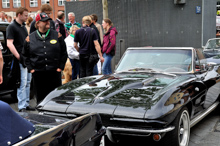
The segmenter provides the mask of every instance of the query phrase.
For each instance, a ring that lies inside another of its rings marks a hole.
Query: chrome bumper
[[[159,133],[157,134],[166,133],[175,129],[174,125],[169,127],[161,129],[140,129],[128,128],[112,127],[107,127],[106,129],[106,133],[109,139],[113,142],[115,142],[114,138],[113,137],[114,134],[121,135],[127,135],[142,136],[149,136],[153,133]]]

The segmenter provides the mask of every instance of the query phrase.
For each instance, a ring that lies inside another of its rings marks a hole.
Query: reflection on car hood
[[[68,116],[79,115],[85,114],[91,112],[96,112],[102,114],[110,115],[116,117],[121,115],[125,115],[129,117],[136,118],[143,118],[146,111],[150,109],[159,102],[163,94],[176,85],[186,80],[187,76],[181,76],[173,77],[165,75],[153,74],[141,74],[137,75],[133,74],[114,74],[109,76],[94,76],[72,81],[56,89],[47,96],[43,102],[38,105],[38,109],[42,111],[46,111],[58,113],[64,113]]]

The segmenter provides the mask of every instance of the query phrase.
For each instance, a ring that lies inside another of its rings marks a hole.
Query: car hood
[[[96,112],[102,115],[109,116],[113,118],[120,117],[140,118],[144,118],[147,111],[151,111],[156,106],[162,104],[163,107],[167,99],[160,100],[165,94],[172,94],[166,92],[169,90],[175,90],[178,84],[182,83],[190,77],[186,76],[175,76],[152,74],[141,74],[137,75],[131,74],[114,74],[109,76],[94,76],[72,81],[56,89],[47,96],[38,106],[38,110],[46,112],[52,112],[58,114],[64,114],[68,117],[74,117],[85,114],[91,112]],[[159,109],[156,115],[150,113],[148,118],[153,118],[160,117],[160,116],[172,109],[166,109],[164,112]]]

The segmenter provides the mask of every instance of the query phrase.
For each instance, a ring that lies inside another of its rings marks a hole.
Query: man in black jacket
[[[57,19],[53,22],[55,22],[55,25],[56,31],[61,33],[64,39],[68,36],[68,34],[64,25],[64,23],[65,15],[63,11],[59,11],[57,14]]]
[[[44,99],[47,94],[48,94],[57,87],[61,85],[61,72],[64,68],[66,61],[67,57],[66,46],[63,38],[62,35],[54,30],[50,29],[50,22],[51,18],[48,17],[46,13],[40,13],[35,17],[36,22],[35,27],[36,25],[37,30],[29,35],[26,39],[24,43],[24,49],[22,50],[22,54],[24,57],[25,63],[28,69],[32,74],[33,79],[34,83],[34,87],[37,98],[37,103]]]
[[[50,16],[52,11],[52,7],[51,6],[47,4],[43,4],[40,9],[40,12],[42,12],[46,13],[49,18]],[[30,27],[30,34],[36,30],[35,25],[36,22],[37,21],[33,20]],[[51,18],[50,23],[50,29],[56,30],[55,29],[55,24],[53,20]]]

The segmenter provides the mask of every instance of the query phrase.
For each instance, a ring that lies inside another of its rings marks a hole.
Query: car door
[[[209,107],[218,99],[220,91],[220,77],[218,72],[219,68],[219,65],[213,66],[208,65],[205,58],[203,54],[200,50],[196,49],[198,50],[196,51],[198,60],[196,66],[196,68],[199,68],[197,72],[196,70],[196,76],[205,84],[206,88],[206,94],[204,98],[204,101],[202,101],[203,105],[203,109],[204,107],[205,109]]]
[[[6,29],[8,25],[9,24],[0,24],[0,41],[3,47],[2,53],[3,57],[3,82],[0,86],[0,95],[6,94],[8,93],[12,93],[14,91],[15,87],[15,80],[14,80],[8,76],[11,69],[12,60],[13,56],[9,49],[8,48],[6,42],[7,42],[6,39]]]

